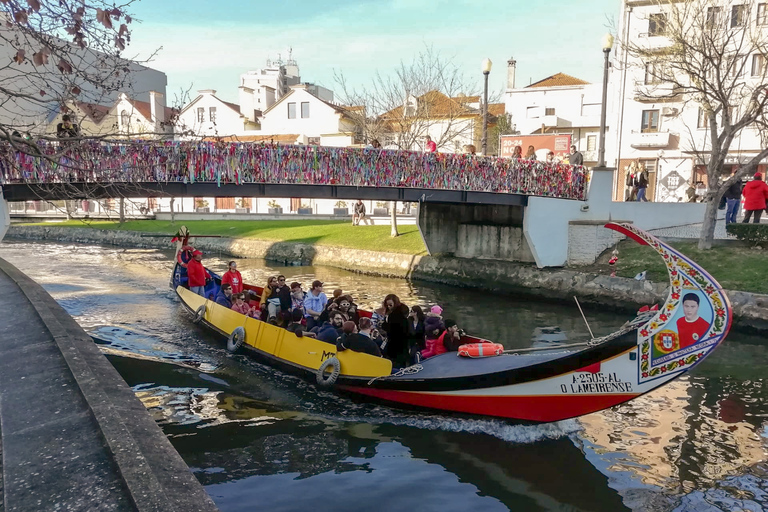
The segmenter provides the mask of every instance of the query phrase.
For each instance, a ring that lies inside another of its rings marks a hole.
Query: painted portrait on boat
[[[665,328],[654,336],[654,357],[660,357],[691,346],[705,339],[714,319],[714,312],[711,304],[705,295],[697,289],[683,289],[677,310]]]

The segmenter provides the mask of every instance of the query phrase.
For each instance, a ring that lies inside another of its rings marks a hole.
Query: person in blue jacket
[[[232,293],[232,286],[228,283],[224,283],[226,284],[222,284],[220,290],[215,299],[216,303],[226,307],[227,309],[231,309],[232,305],[232,299],[231,301]]]

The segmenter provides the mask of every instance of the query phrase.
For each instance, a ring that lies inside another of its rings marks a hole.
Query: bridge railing
[[[584,167],[557,163],[552,165],[535,161],[445,153],[430,153],[388,150],[246,143],[188,142],[144,143],[73,142],[68,148],[52,143],[36,145],[40,153],[16,151],[9,145],[0,146],[0,179],[1,183],[110,182],[167,182],[262,183],[320,185],[347,185],[363,187],[403,187],[518,194],[580,200],[585,200],[588,173]]]

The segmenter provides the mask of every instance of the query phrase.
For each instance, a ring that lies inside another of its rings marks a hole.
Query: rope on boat
[[[397,372],[393,374],[385,376],[381,376],[375,377],[370,380],[367,385],[369,386],[377,380],[404,376],[405,375],[411,375],[419,373],[424,367],[420,364],[415,364],[401,369]]]

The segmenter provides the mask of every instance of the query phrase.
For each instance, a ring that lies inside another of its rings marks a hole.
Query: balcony
[[[670,132],[647,132],[645,133],[637,131],[632,131],[630,135],[630,146],[639,149],[662,148],[667,148],[670,144]]]

